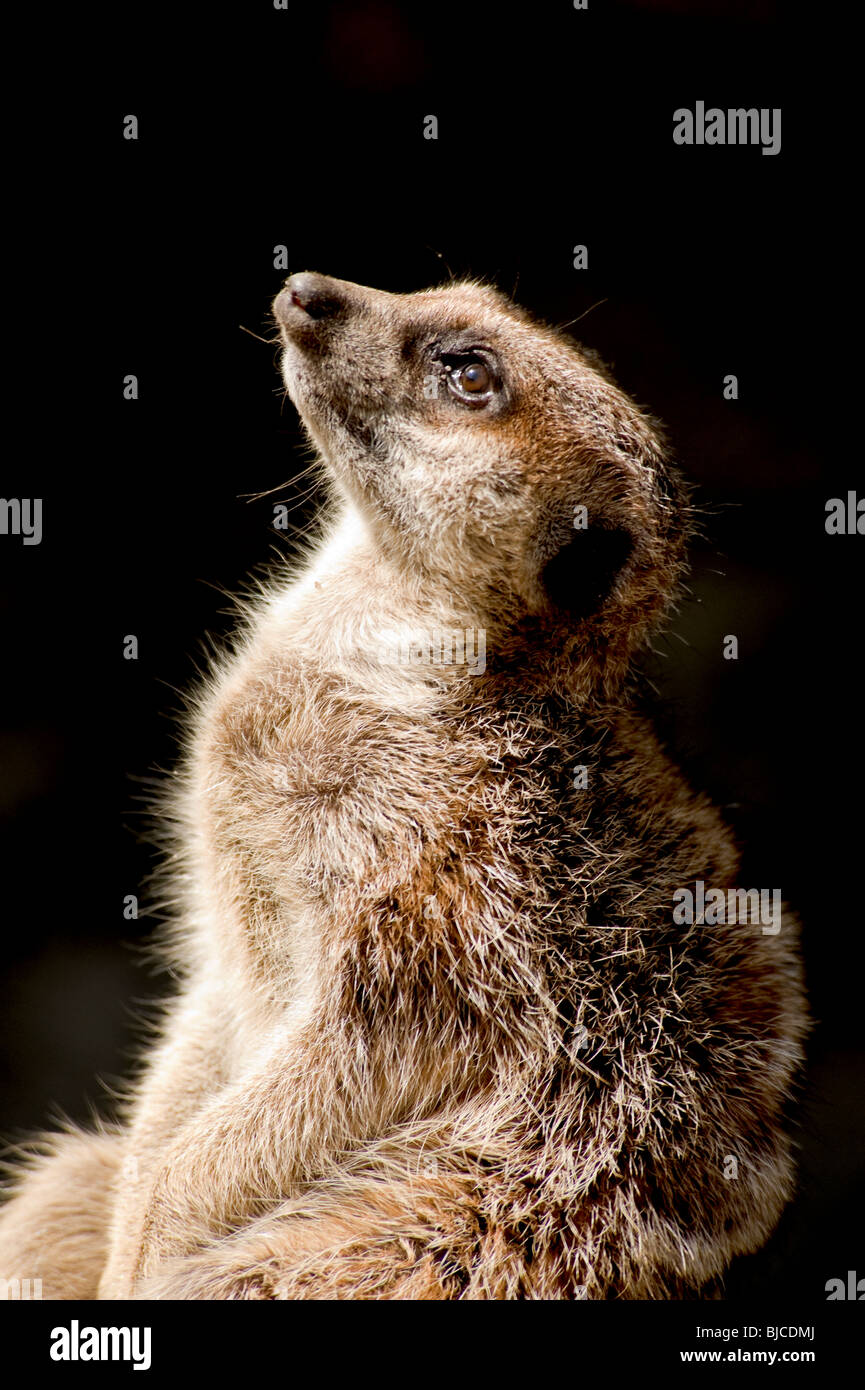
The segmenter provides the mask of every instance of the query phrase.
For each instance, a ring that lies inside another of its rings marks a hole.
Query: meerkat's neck
[[[383,700],[399,705],[404,698],[413,703],[430,686],[448,686],[470,675],[469,693],[480,689],[475,680],[496,670],[499,684],[542,695],[553,692],[582,704],[598,692],[595,652],[591,675],[582,669],[578,653],[565,654],[553,638],[548,641],[501,629],[493,616],[474,611],[444,588],[412,575],[383,552],[360,511],[350,502],[341,504],[303,569],[275,586],[255,631],[257,651],[288,654],[380,694]]]
[[[457,606],[456,601],[439,587],[433,589],[421,579],[410,576],[382,552],[361,513],[352,503],[343,503],[302,572],[274,589],[264,618],[268,627],[279,631],[283,641],[307,643],[321,654],[362,654],[364,648],[373,653],[397,633],[412,634],[425,627],[477,627],[477,616]]]

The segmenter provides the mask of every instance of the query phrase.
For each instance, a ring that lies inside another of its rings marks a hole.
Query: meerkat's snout
[[[337,317],[348,309],[350,300],[347,283],[313,272],[301,272],[290,276],[274,303],[274,313],[283,330],[290,336],[307,328],[310,324]]]

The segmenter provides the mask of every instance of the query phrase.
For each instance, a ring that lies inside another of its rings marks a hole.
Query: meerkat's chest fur
[[[267,674],[259,670],[218,702],[204,741],[207,767],[195,820],[212,828],[211,864],[231,888],[222,922],[273,1017],[291,1009],[298,986],[292,947],[305,940],[307,1000],[328,1001],[334,1016],[390,1077],[399,1062],[411,1037],[420,1067],[449,1056],[487,1085],[499,1068],[553,1073],[574,1068],[589,1090],[629,1082],[653,1033],[652,1065],[660,1082],[675,1063],[692,1071],[717,1024],[708,1005],[693,1006],[714,971],[720,983],[736,946],[695,934],[690,941],[671,921],[671,884],[705,870],[705,834],[716,835],[711,857],[719,875],[729,879],[736,857],[709,803],[692,798],[640,717],[600,703],[581,711],[563,696],[526,695],[509,682],[467,680],[418,709],[374,702],[347,679],[288,658]],[[688,1016],[678,1022],[670,1002],[672,954],[678,987],[693,990]]]

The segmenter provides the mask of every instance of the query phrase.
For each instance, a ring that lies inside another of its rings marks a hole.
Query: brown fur
[[[695,882],[735,886],[739,854],[717,811],[688,787],[633,704],[629,674],[634,654],[668,609],[683,570],[689,503],[657,430],[585,352],[475,283],[399,297],[309,275],[292,279],[274,307],[284,338],[286,383],[332,479],[333,502],[322,537],[301,573],[277,582],[253,612],[237,649],[214,673],[194,714],[177,819],[175,956],[185,982],[118,1135],[64,1141],[64,1151],[24,1182],[0,1218],[0,1274],[26,1276],[37,1240],[60,1293],[88,1297],[108,1243],[101,1296],[197,1298],[663,1298],[710,1292],[732,1257],[764,1242],[793,1188],[790,1149],[781,1121],[807,1030],[794,923],[772,936],[751,925],[674,925],[672,892]],[[486,671],[391,661],[381,652],[430,628],[486,631]],[[486,353],[500,386],[482,406],[454,396],[446,362]],[[80,1145],[80,1204],[54,1194]],[[104,1229],[107,1170],[113,1170],[110,1231]],[[589,534],[574,532],[576,506],[588,507]],[[573,789],[574,766],[588,767],[588,789]]]

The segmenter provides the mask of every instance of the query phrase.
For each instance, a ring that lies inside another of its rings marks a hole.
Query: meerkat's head
[[[289,278],[273,307],[284,343],[283,374],[289,393],[339,489],[361,511],[379,547],[409,578],[451,596],[457,608],[500,632],[542,628],[570,657],[582,649],[623,670],[629,653],[668,604],[681,570],[686,532],[686,495],[677,473],[667,465],[657,426],[616,387],[603,367],[560,332],[539,323],[496,291],[476,283],[456,283],[414,294],[391,294],[305,271]]]

